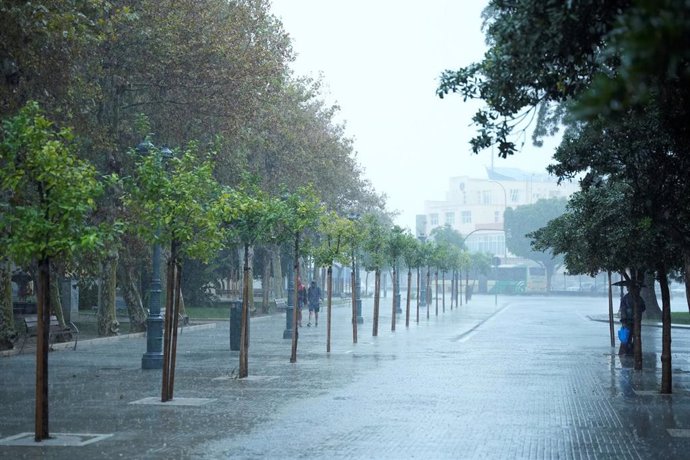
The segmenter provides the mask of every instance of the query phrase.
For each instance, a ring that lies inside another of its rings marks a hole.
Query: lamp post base
[[[163,360],[163,356],[162,352],[152,352],[150,353],[148,352],[143,355],[142,360],[142,369],[162,369]]]
[[[294,307],[290,306],[289,305],[286,309],[286,327],[283,333],[283,339],[292,339],[293,328],[292,327]]]

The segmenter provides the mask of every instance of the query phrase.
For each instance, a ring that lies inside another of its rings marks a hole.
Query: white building
[[[448,225],[467,238],[466,243],[470,251],[489,252],[496,256],[508,257],[505,245],[504,222],[503,217],[505,209],[533,203],[542,198],[568,197],[580,188],[576,182],[564,182],[558,186],[556,178],[545,173],[530,173],[512,168],[487,168],[487,178],[472,178],[465,176],[452,177],[449,181],[449,188],[443,201],[424,201],[424,214],[417,215],[416,230],[418,235],[428,236],[434,228]]]

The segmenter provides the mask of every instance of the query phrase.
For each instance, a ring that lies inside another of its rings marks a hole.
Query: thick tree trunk
[[[656,282],[653,272],[646,272],[644,275],[643,285],[640,291],[641,296],[645,302],[646,308],[645,314],[647,318],[654,319],[660,319],[662,315],[662,311],[658,303],[654,287]]]
[[[671,342],[671,322],[670,299],[670,294],[665,264],[660,264],[658,270],[659,279],[662,301],[662,350],[661,357],[662,369],[661,394],[672,394],[672,365]]]
[[[116,317],[116,307],[115,303],[116,297],[116,290],[118,255],[117,250],[110,250],[102,264],[100,297],[99,301],[97,318],[98,324],[98,332],[99,336],[113,336],[119,334],[119,323]]]
[[[13,344],[16,339],[17,335],[14,325],[14,319],[12,299],[11,270],[11,264],[9,260],[2,258],[0,261],[0,350],[4,350],[13,348]]]
[[[129,333],[146,331],[146,324],[147,316],[139,290],[139,278],[137,274],[133,258],[126,249],[118,266],[118,270],[123,298],[127,306],[129,321]]]

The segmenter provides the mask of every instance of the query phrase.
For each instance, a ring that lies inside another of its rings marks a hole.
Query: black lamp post
[[[149,295],[149,305],[147,321],[147,350],[142,357],[142,369],[162,369],[163,359],[162,345],[163,337],[163,319],[161,316],[161,299],[160,258],[161,251],[160,244],[153,244],[152,257],[152,276]],[[136,147],[137,152],[142,155],[148,154],[155,146],[149,141],[144,141]],[[172,153],[169,149],[165,148],[161,152],[164,158],[169,157]]]

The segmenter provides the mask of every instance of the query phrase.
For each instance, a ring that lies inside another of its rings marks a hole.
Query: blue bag
[[[622,344],[623,343],[628,343],[628,342],[630,338],[630,332],[629,328],[623,326],[619,329],[618,333],[618,337]]]

